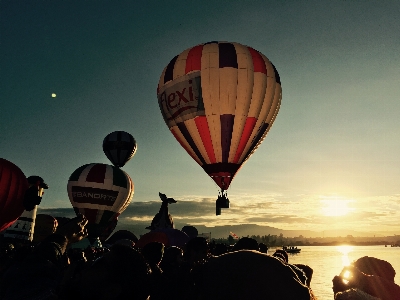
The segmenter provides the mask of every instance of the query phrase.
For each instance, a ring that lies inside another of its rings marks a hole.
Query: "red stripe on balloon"
[[[245,124],[239,143],[238,148],[237,148],[233,162],[237,164],[242,154],[251,134],[252,133],[257,120],[257,118],[253,117],[248,117],[246,120]]]
[[[203,47],[203,45],[199,45],[190,49],[190,50],[187,57],[186,63],[185,74],[186,74],[192,71],[201,70],[201,59]]]
[[[90,170],[86,178],[86,181],[89,182],[104,183],[104,180],[107,166],[104,164],[95,164]]]
[[[266,68],[264,59],[262,57],[259,52],[254,49],[250,47],[248,47],[248,49],[252,57],[254,69],[254,72],[260,72],[266,74],[267,74],[267,70]]]
[[[207,153],[208,157],[209,158],[211,163],[216,163],[216,160],[214,151],[212,143],[211,136],[206,116],[199,116],[195,118],[195,123],[197,127],[200,136]]]

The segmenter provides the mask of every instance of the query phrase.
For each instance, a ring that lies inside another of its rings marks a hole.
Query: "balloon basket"
[[[216,201],[216,215],[221,215],[221,209],[224,208],[228,208],[230,207],[230,203],[228,198],[227,196],[227,192],[223,190],[222,189],[219,193],[218,197]]]

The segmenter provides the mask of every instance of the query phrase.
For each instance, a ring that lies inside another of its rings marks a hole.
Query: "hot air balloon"
[[[184,232],[177,229],[171,228],[161,228],[154,230],[142,235],[138,241],[134,246],[138,248],[143,248],[147,244],[151,242],[158,242],[162,243],[167,247],[173,246],[182,247],[190,240],[189,236]]]
[[[2,158],[0,158],[0,231],[1,231],[7,228],[23,213],[24,209],[23,202],[25,193],[29,186],[26,178],[23,172],[15,165],[9,161]]]
[[[135,140],[132,135],[126,132],[122,131],[116,131],[109,134],[104,138],[103,143],[103,150],[105,154],[114,166],[119,167],[123,167],[135,154],[137,149],[137,145]]]
[[[89,239],[93,240],[99,236],[109,224],[110,222],[114,220],[126,209],[133,197],[134,191],[134,186],[132,181],[128,174],[116,167],[109,165],[97,163],[93,163],[82,166],[74,171],[69,179],[67,188],[70,201],[76,213],[85,215],[88,220],[87,228],[89,235]]]
[[[105,244],[107,244],[111,245],[118,241],[119,240],[123,239],[125,240],[127,239],[133,241],[135,244],[138,240],[138,239],[135,234],[130,231],[126,230],[118,230],[109,237],[105,242]]]
[[[163,118],[171,132],[181,145],[215,182],[221,189],[221,193],[217,203],[217,214],[221,214],[219,208],[229,207],[229,201],[226,196],[226,192],[235,175],[244,163],[254,152],[264,139],[276,117],[281,103],[281,84],[279,75],[275,67],[263,54],[252,48],[238,43],[220,42],[211,42],[192,47],[175,56],[164,69],[161,75],[157,90],[158,102]]]
[[[169,247],[169,242],[167,234],[163,232],[159,231],[151,231],[141,236],[137,243],[135,243],[135,247],[140,248],[142,248],[149,243],[154,242],[158,242],[162,243],[167,247]]]
[[[196,227],[189,225],[187,225],[182,227],[181,231],[185,233],[189,236],[190,239],[194,238],[198,236],[198,231]]]

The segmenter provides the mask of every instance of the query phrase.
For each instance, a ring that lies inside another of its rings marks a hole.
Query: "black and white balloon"
[[[122,131],[114,131],[106,136],[103,141],[103,150],[105,154],[114,166],[118,167],[122,167],[133,157],[136,152],[137,148],[137,144],[135,140],[132,135],[126,132]]]

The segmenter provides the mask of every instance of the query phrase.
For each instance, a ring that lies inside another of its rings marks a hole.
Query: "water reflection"
[[[350,261],[348,255],[352,250],[353,252],[353,246],[343,245],[341,246],[336,246],[337,251],[341,253],[342,253],[342,263],[343,267],[348,266],[350,265]]]

